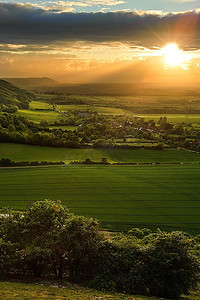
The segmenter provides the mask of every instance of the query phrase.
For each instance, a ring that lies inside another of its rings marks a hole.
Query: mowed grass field
[[[160,228],[166,230],[172,230],[176,229],[199,234],[200,230],[200,191],[199,187],[200,177],[200,165],[181,165],[139,166],[102,166],[71,165],[67,166],[32,167],[22,168],[5,168],[0,169],[0,184],[1,188],[0,197],[0,206],[9,206],[15,209],[22,210],[26,208],[29,203],[33,201],[46,199],[59,200],[73,212],[79,215],[83,215],[94,218],[99,220],[104,228],[110,230],[127,230],[133,227],[146,227],[155,229]]]
[[[130,163],[134,162],[138,163],[157,162],[200,162],[200,154],[182,150],[176,149],[153,150],[149,149],[95,149],[91,148],[83,149],[77,149],[54,147],[35,146],[29,145],[6,143],[0,143],[0,158],[8,158],[14,161],[44,161],[57,162],[62,160],[66,163],[73,161],[84,161],[87,157],[94,161],[101,161],[102,158],[105,157],[112,163],[116,162],[125,163]]]

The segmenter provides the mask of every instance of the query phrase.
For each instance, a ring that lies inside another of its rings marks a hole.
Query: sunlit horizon
[[[128,7],[129,1],[105,1],[107,10],[98,10],[94,3],[98,3],[98,7],[102,7],[102,1],[88,1],[83,2],[66,2],[64,8],[55,8],[58,3],[53,4],[54,9],[37,3],[0,3],[0,78],[13,77],[50,77],[62,82],[80,83],[95,82],[120,82],[124,83],[145,82],[164,82],[182,84],[200,82],[200,9],[192,6],[192,2],[187,5],[181,5],[189,10],[176,12],[171,9],[167,12],[154,8],[150,10],[146,1],[146,10],[133,9],[129,4],[128,10],[115,10],[114,8]],[[77,9],[78,5],[82,5],[82,12]],[[66,12],[67,5],[73,9]],[[94,12],[88,11],[89,7],[94,8]]]

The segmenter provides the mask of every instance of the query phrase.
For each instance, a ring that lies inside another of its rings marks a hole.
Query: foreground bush
[[[107,239],[101,234],[98,223],[90,218],[81,217],[70,214],[68,210],[58,202],[47,200],[35,202],[25,213],[14,212],[9,210],[2,212],[0,220],[0,274],[31,274],[38,277],[53,275],[60,278],[64,276],[75,282],[83,281],[95,288],[129,293],[151,295],[175,299],[179,298],[182,293],[186,294],[191,289],[195,287],[198,281],[199,265],[199,237],[191,238],[180,232],[165,233],[160,231],[153,233],[148,229],[133,229],[126,235],[121,234],[111,239]]]

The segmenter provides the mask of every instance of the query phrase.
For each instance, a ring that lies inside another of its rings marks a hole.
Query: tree
[[[145,285],[147,286],[149,291],[152,295],[173,299],[178,299],[181,294],[187,294],[189,290],[195,287],[198,281],[198,274],[200,269],[199,260],[192,254],[190,241],[189,241],[188,237],[181,232],[174,232],[170,233],[160,232],[155,236],[152,235],[152,240],[150,240],[143,254],[143,267],[142,271],[144,278]]]
[[[47,127],[48,127],[48,122],[45,120],[41,120],[39,124],[39,126],[44,128]]]

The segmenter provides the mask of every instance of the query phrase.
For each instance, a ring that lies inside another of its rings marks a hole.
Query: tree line
[[[103,234],[98,222],[92,219],[71,214],[67,208],[57,201],[46,200],[34,202],[25,212],[19,212],[8,209],[1,209],[0,226],[0,275],[29,275],[40,277],[54,276],[58,278],[64,277],[71,281],[99,289],[116,291],[136,294],[151,295],[173,299],[178,299],[182,293],[186,294],[197,285],[200,266],[199,262],[200,236],[193,237],[182,232],[174,232],[168,233],[158,230],[154,233],[149,229],[134,228],[127,233],[119,233],[111,237]]]

